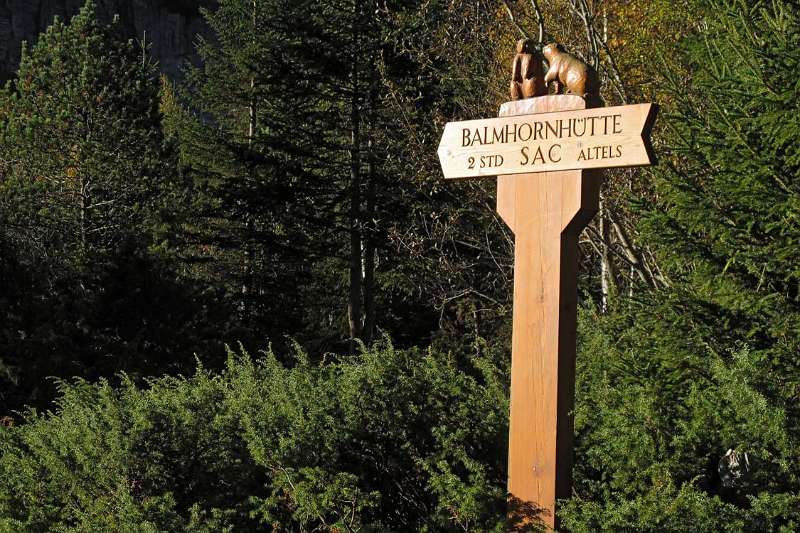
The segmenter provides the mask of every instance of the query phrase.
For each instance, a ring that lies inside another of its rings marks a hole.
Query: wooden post
[[[556,527],[556,499],[570,497],[573,438],[573,421],[576,343],[578,244],[578,236],[598,210],[600,178],[599,170],[566,170],[559,171],[498,176],[497,211],[515,234],[515,259],[508,490],[510,503],[509,516],[523,526],[537,519],[530,515],[537,512],[540,520],[550,528]],[[501,110],[501,117],[585,109],[585,101],[578,96],[553,95],[505,103]]]
[[[501,107],[500,118],[446,123],[438,151],[445,179],[459,179],[497,176],[497,211],[516,235],[508,489],[511,522],[523,528],[538,520],[552,528],[557,527],[556,500],[571,497],[571,480],[577,305],[578,236],[599,208],[600,168],[647,166],[655,162],[649,138],[657,110],[654,104],[638,104],[586,110],[586,101],[580,96],[555,94],[508,102]],[[578,91],[578,81],[591,82],[587,65],[564,53],[574,71],[584,78],[566,76],[564,83]],[[519,93],[516,80],[512,84],[512,96]],[[555,54],[554,49],[546,47],[545,52]]]

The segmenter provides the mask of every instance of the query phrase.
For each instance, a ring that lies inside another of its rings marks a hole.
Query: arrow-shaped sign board
[[[653,160],[649,137],[656,110],[653,103],[526,115],[447,123],[438,151],[445,179],[451,179],[581,169],[642,166],[653,164]]]

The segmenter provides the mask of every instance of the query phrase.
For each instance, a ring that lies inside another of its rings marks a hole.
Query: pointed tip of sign
[[[660,106],[655,103],[649,103],[647,106],[648,111],[642,132],[643,143],[648,156],[650,160],[650,164],[654,166],[658,164],[658,159],[651,141],[651,134],[658,114],[660,110]]]

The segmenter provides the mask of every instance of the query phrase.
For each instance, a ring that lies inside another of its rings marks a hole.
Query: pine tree
[[[184,129],[182,144],[189,147],[186,160],[200,185],[197,203],[201,206],[190,238],[215,266],[199,274],[226,273],[217,279],[232,298],[238,298],[244,331],[266,333],[273,339],[287,333],[322,347],[342,348],[341,340],[362,338],[369,343],[376,329],[377,197],[391,197],[382,172],[377,138],[379,97],[377,68],[383,36],[377,25],[375,5],[347,0],[317,3],[270,0],[228,0],[205,14],[216,38],[199,44],[203,66],[188,73],[188,106],[195,116],[195,125]]]
[[[285,48],[271,24],[276,14],[276,3],[263,0],[228,0],[203,13],[214,35],[210,40],[199,39],[198,51],[203,65],[188,71],[185,87],[177,89],[178,102],[185,106],[173,113],[182,117],[176,133],[182,148],[182,161],[194,183],[194,214],[184,233],[183,255],[189,259],[193,276],[222,290],[224,300],[232,303],[236,316],[235,341],[261,340],[266,336],[280,343],[283,334],[293,334],[302,321],[299,289],[315,259],[308,245],[309,233],[306,221],[311,207],[314,171],[299,161],[305,152],[294,137],[315,126],[313,118],[308,118],[307,105],[287,106],[287,101],[301,89],[301,73],[290,67]]]
[[[179,359],[169,355],[170,347],[187,341],[189,337],[175,334],[192,313],[172,275],[159,258],[168,247],[178,197],[174,184],[174,156],[161,131],[157,71],[147,52],[125,37],[117,21],[105,25],[96,18],[93,2],[88,2],[68,25],[57,19],[31,48],[25,48],[16,80],[1,94],[0,136],[0,240],[15,254],[7,263],[13,274],[12,289],[0,307],[2,358],[22,382],[9,388],[17,399],[0,407],[19,408],[21,402],[46,403],[54,391],[44,377],[112,375],[121,370],[149,374],[180,366]]]
[[[578,496],[567,508],[565,525],[574,531],[620,530],[699,531],[793,531],[800,525],[800,466],[796,451],[800,441],[800,359],[800,260],[798,214],[800,206],[800,153],[796,139],[800,131],[800,97],[796,74],[800,61],[800,11],[794,2],[776,1],[771,3],[723,0],[708,2],[707,29],[683,42],[681,56],[690,78],[669,77],[673,100],[666,118],[670,128],[661,168],[653,174],[656,202],[637,206],[642,217],[642,238],[652,247],[669,283],[668,289],[645,292],[633,301],[618,305],[608,317],[585,321],[576,424],[579,433]]]
[[[286,333],[319,350],[352,351],[355,337],[369,343],[381,329],[407,340],[428,336],[440,325],[442,300],[452,301],[447,317],[475,314],[467,311],[509,289],[484,243],[509,248],[483,188],[468,189],[474,198],[441,185],[434,146],[443,114],[453,115],[453,100],[480,101],[480,88],[489,74],[484,66],[478,78],[465,80],[461,73],[486,61],[491,49],[474,25],[492,23],[490,7],[432,5],[424,3],[335,0],[314,3],[274,0],[227,0],[205,14],[215,37],[199,44],[203,65],[189,73],[185,101],[193,118],[183,130],[184,159],[198,183],[197,216],[187,237],[188,255],[197,260],[196,275],[221,287],[239,304],[243,335],[257,337],[266,334],[275,342]],[[441,269],[459,268],[459,284],[445,293],[438,279],[453,281]],[[490,235],[472,236],[478,218],[494,227]],[[437,232],[421,251],[417,233]],[[455,21],[467,33],[452,34],[450,28]]]
[[[27,224],[25,237],[39,243],[58,243],[66,249],[77,252],[108,251],[147,232],[147,219],[155,207],[156,188],[163,177],[165,155],[163,139],[159,132],[158,85],[154,80],[155,68],[147,53],[125,39],[116,20],[110,27],[103,27],[96,18],[92,2],[88,3],[68,25],[56,20],[30,51],[24,49],[17,80],[7,101],[4,117],[4,189],[34,203],[30,207],[38,216],[33,224]]]

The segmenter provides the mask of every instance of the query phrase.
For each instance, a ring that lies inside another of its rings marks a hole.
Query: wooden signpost
[[[585,109],[581,107],[585,103],[582,97],[567,95],[551,95],[510,102],[501,109],[501,118],[455,122],[446,125],[439,151],[439,155],[445,178],[464,178],[553,171],[649,165],[652,160],[643,136],[653,104],[643,104],[605,108]]]
[[[546,95],[508,102],[501,107],[500,118],[448,123],[438,151],[445,178],[471,178],[497,175],[497,211],[515,235],[515,257],[508,488],[511,515],[519,514],[518,509],[535,509],[539,519],[552,529],[556,527],[556,500],[571,496],[577,304],[578,236],[599,208],[600,168],[650,165],[654,161],[648,139],[656,108],[650,104],[588,109],[584,97],[572,95]]]

